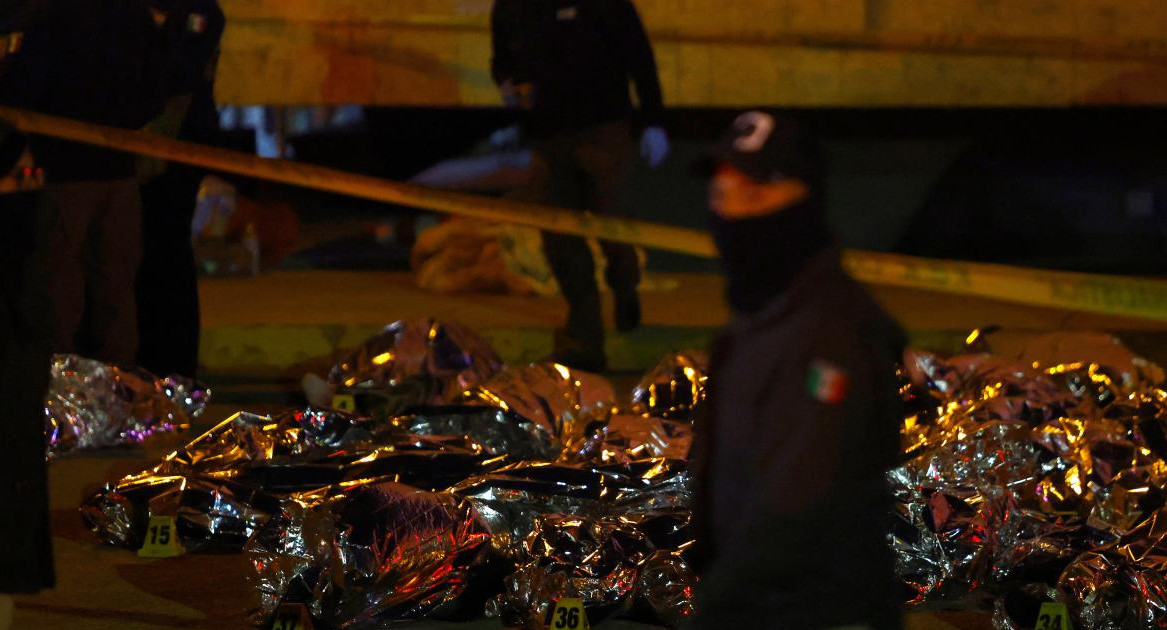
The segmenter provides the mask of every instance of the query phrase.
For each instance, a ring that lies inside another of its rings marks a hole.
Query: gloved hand
[[[651,168],[656,168],[664,161],[670,150],[670,143],[666,132],[661,126],[653,126],[645,129],[642,135],[640,144],[641,154]]]

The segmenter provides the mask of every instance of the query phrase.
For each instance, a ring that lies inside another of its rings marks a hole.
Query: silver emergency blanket
[[[177,376],[160,378],[141,369],[123,369],[75,355],[54,355],[51,365],[51,379],[45,405],[47,456],[53,458],[70,452],[139,444],[152,435],[163,432],[181,431],[189,427],[191,419],[199,416],[209,401],[211,390],[200,383]]]
[[[648,458],[661,458],[681,460],[687,460],[693,442],[692,425],[686,422],[639,415],[613,414],[604,420],[599,418],[584,426],[582,432],[576,435],[565,436],[561,461],[574,462],[589,462],[599,465],[618,463],[627,463]]]
[[[489,406],[513,413],[530,421],[534,430],[556,449],[561,446],[565,435],[581,434],[594,418],[608,414],[615,403],[615,395],[611,384],[600,376],[570,369],[559,364],[545,363],[516,368],[508,368],[480,384],[469,389],[456,399],[460,402]]]
[[[388,479],[438,491],[467,477],[489,471],[505,464],[506,458],[488,455],[479,445],[461,436],[418,436],[398,432],[391,427],[375,427],[370,420],[330,410],[311,409],[287,412],[273,417],[239,413],[167,456],[158,466],[101,487],[82,503],[81,515],[89,528],[103,543],[134,548],[140,547],[151,516],[175,516],[181,541],[186,548],[237,549],[292,495],[317,493],[369,479]]]
[[[633,616],[648,621],[677,623],[692,614],[692,590],[697,580],[685,563],[681,553],[692,544],[688,516],[686,512],[642,513],[635,516],[602,518],[556,513],[538,516],[532,530],[517,548],[520,553],[520,568],[504,580],[504,591],[489,604],[488,614],[499,617],[506,627],[545,628],[552,603],[563,596],[583,599],[588,620],[594,623],[612,615]]]
[[[693,412],[705,398],[708,378],[709,358],[704,353],[689,351],[674,353],[666,357],[645,375],[632,392],[632,410],[641,414],[665,419],[692,420]]]
[[[86,525],[105,544],[139,548],[151,516],[174,516],[182,546],[189,551],[243,551],[250,560],[257,597],[253,620],[264,625],[281,603],[304,603],[320,627],[362,629],[423,617],[451,620],[481,617],[488,608],[533,626],[547,600],[524,608],[504,593],[551,594],[560,580],[584,600],[594,622],[610,614],[673,625],[692,615],[692,592],[697,579],[684,556],[693,543],[689,520],[692,491],[687,459],[693,438],[691,422],[617,411],[613,389],[606,379],[547,363],[487,374],[470,361],[468,371],[442,382],[442,399],[401,412],[353,414],[313,407],[271,415],[238,413],[171,454],[157,466],[106,485],[84,500],[81,510]],[[398,352],[414,332],[398,331],[389,348],[365,347],[363,365],[377,365],[375,352]],[[400,383],[387,373],[369,378],[370,390]],[[423,368],[410,374],[432,377],[438,372]]]
[[[428,616],[455,603],[473,585],[475,570],[484,567],[490,536],[468,502],[451,494],[424,492],[410,486],[389,482],[360,482],[320,501],[288,500],[278,514],[248,542],[245,551],[255,569],[251,576],[261,602],[255,619],[262,624],[282,603],[305,603],[315,621],[328,627],[347,628]]]
[[[559,452],[554,437],[548,432],[543,424],[537,423],[511,411],[497,407],[448,405],[450,406],[415,407],[407,414],[395,417],[389,422],[395,427],[406,433],[429,436],[463,436],[479,445],[487,452],[493,455],[508,455],[517,459],[554,459]]]
[[[1161,512],[1167,499],[1167,392],[1161,389],[1162,370],[1095,336],[1078,348],[1064,338],[1037,340],[1012,356],[982,354],[946,359],[924,353],[907,353],[902,392],[908,411],[901,431],[905,463],[887,474],[896,500],[896,520],[888,537],[897,557],[897,571],[914,605],[958,601],[996,607],[994,622],[999,629],[1033,627],[1039,602],[1055,599],[1068,603],[1077,628],[1166,628]],[[1104,365],[1080,356],[1084,347],[1099,352]]]
[[[432,319],[415,319],[395,322],[351,352],[331,369],[327,380],[337,391],[354,395],[361,411],[370,415],[383,416],[400,413],[409,405],[442,403],[490,377],[502,369],[502,362],[494,351],[481,337],[459,324],[438,322]]]

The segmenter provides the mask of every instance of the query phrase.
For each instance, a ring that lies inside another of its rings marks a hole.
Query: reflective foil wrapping
[[[471,406],[442,406],[438,407],[416,407],[411,409],[409,414],[393,418],[391,424],[405,433],[432,436],[465,436],[481,446],[491,455],[509,455],[517,459],[554,459],[559,452],[556,441],[543,425],[513,412],[495,407]]]
[[[583,600],[589,621],[594,623],[613,615],[634,616],[646,621],[674,624],[693,614],[691,596],[696,579],[682,558],[681,551],[691,545],[687,529],[688,515],[674,512],[637,518],[609,517],[600,518],[561,514],[548,514],[537,517],[532,530],[522,544],[522,561],[519,570],[504,580],[504,592],[491,604],[491,610],[509,627],[543,628],[552,602],[559,597],[578,597]],[[651,529],[657,535],[655,539],[646,532]],[[653,524],[646,528],[641,526],[651,520]]]
[[[181,541],[189,548],[236,550],[291,496],[309,497],[328,493],[329,489],[373,479],[396,480],[432,490],[441,490],[465,478],[486,473],[504,465],[507,458],[490,456],[477,444],[461,436],[420,436],[401,433],[389,426],[375,427],[367,419],[329,410],[311,409],[285,412],[274,417],[238,413],[165,458],[158,466],[102,487],[82,503],[81,514],[88,527],[104,543],[133,548],[140,546],[150,516],[165,515],[176,517]]]
[[[200,415],[209,401],[210,389],[189,379],[175,376],[160,379],[142,370],[125,370],[74,355],[55,355],[51,365],[51,380],[45,406],[48,456],[54,457],[68,452],[138,444],[155,433],[178,431],[188,428],[191,419]]]
[[[453,495],[429,493],[396,483],[363,483],[309,507],[293,499],[248,543],[245,551],[255,570],[252,576],[259,596],[259,622],[269,617],[281,603],[306,603],[315,619],[326,627],[346,628],[373,625],[382,621],[420,618],[455,605],[474,580],[474,569],[483,563],[482,554],[489,546],[490,537],[468,502]]]
[[[1064,571],[1057,585],[1077,615],[1078,627],[1105,630],[1124,630],[1136,628],[1167,628],[1167,512],[1160,512],[1127,533],[1118,541],[1081,555]]]
[[[701,352],[687,351],[672,354],[665,358],[646,374],[633,391],[631,399],[633,411],[645,415],[668,419],[691,420],[695,408],[705,399],[709,361],[707,355]]]
[[[687,459],[693,440],[692,425],[684,422],[644,416],[617,414],[605,420],[597,420],[585,428],[582,435],[569,437],[565,441],[562,461],[591,462],[597,464],[627,463],[648,458]]]
[[[558,364],[538,364],[520,368],[508,368],[490,379],[469,390],[460,398],[463,402],[490,406],[511,412],[531,422],[543,436],[558,448],[565,434],[579,434],[596,414],[603,414],[614,404],[615,395],[611,384],[602,377],[584,372],[575,371]]]
[[[502,369],[502,362],[492,348],[475,333],[460,325],[428,319],[398,321],[389,325],[379,334],[369,339],[333,367],[328,378],[329,382],[341,391],[355,394],[362,411],[381,417],[401,413],[408,405],[441,403],[490,377]]]
[[[887,475],[896,500],[896,520],[889,537],[911,604],[961,599],[981,604],[997,597],[994,622],[997,628],[1030,627],[1034,620],[1011,618],[1019,598],[1030,597],[1034,603],[1050,598],[1023,595],[1048,592],[1056,585],[1081,628],[1164,627],[1163,549],[1158,522],[1167,494],[1167,431],[1167,395],[1152,378],[1161,378],[1162,370],[1113,347],[1108,337],[1104,344],[1106,364],[1086,363],[1044,364],[1039,358],[1080,356],[1081,349],[1062,339],[1031,343],[1019,354],[1026,362],[986,354],[945,359],[921,352],[906,355],[902,393],[910,411],[902,427],[903,465]]]
[[[368,368],[347,392],[395,391],[407,379],[426,384],[419,404],[392,413],[354,414],[323,408],[292,409],[269,416],[241,412],[214,426],[149,469],[104,486],[81,503],[81,516],[100,541],[132,549],[141,546],[151,516],[175,516],[181,544],[189,551],[243,551],[249,558],[258,601],[253,621],[264,625],[280,603],[305,603],[317,626],[359,630],[417,618],[463,619],[480,617],[487,609],[532,627],[543,627],[545,607],[559,595],[582,596],[594,621],[619,615],[651,623],[677,624],[691,615],[695,577],[685,557],[693,543],[690,525],[691,477],[687,460],[693,428],[678,402],[665,419],[640,411],[617,410],[612,385],[603,378],[550,363],[500,371],[452,326],[398,324],[354,355],[340,374],[357,374],[356,365]],[[196,400],[187,384],[167,380],[175,399]]]
[[[469,478],[451,488],[451,492],[470,499],[494,538],[494,546],[500,554],[518,561],[520,554],[518,545],[532,533],[538,516],[555,513],[588,516],[640,514],[657,510],[689,506],[691,501],[689,472],[684,462],[659,459],[634,462],[630,464],[591,468],[576,465],[524,462],[503,467],[492,473]]]
[[[677,627],[693,616],[695,611],[694,600],[694,592],[697,582],[697,575],[679,553],[667,551],[656,551],[641,567],[636,585],[637,597],[651,613],[653,618],[666,626]]]
[[[505,589],[495,606],[504,625],[510,627],[519,626],[533,629],[545,627],[549,608],[556,598],[565,596],[583,599],[589,622],[595,623],[617,612],[630,610],[639,566],[650,552],[643,535],[634,528],[615,521],[600,520],[572,515],[550,514],[540,516],[523,546],[525,556],[532,559],[504,581]]]

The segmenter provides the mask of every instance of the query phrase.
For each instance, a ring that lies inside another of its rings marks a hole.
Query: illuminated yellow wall
[[[809,106],[1167,104],[1167,0],[636,0],[654,42],[668,104],[690,106],[805,105]],[[488,0],[221,0],[229,19],[218,81],[218,95],[223,103],[260,104],[494,105],[498,98],[489,77]]]

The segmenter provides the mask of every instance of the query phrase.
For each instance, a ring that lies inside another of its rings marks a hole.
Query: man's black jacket
[[[52,0],[45,16],[24,31],[20,49],[10,57],[0,80],[0,104],[125,129],[139,129],[162,109],[162,60],[159,50],[160,36],[147,8],[138,0]],[[37,136],[32,142],[34,155],[50,181],[106,180],[134,176],[136,160],[132,155]]]
[[[576,129],[595,124],[629,118],[632,111],[629,82],[635,83],[643,124],[659,125],[663,109],[661,92],[654,55],[638,13],[630,0],[495,0],[492,12],[493,57],[492,72],[496,82],[528,83],[533,87],[533,108],[527,119],[529,129],[537,134]]]
[[[803,630],[865,624],[877,630],[899,628],[898,597],[890,551],[885,542],[891,502],[884,474],[897,461],[900,408],[895,370],[905,342],[901,330],[841,267],[836,250],[826,248],[814,256],[785,291],[757,313],[738,316],[715,344],[710,375],[710,397],[698,425],[695,512],[700,540],[707,547],[698,590],[696,628],[798,628]]]

